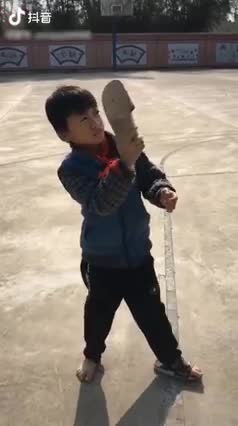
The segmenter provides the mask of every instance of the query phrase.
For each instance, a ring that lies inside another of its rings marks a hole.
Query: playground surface
[[[0,74],[0,179],[1,183],[0,228],[1,237],[0,306],[0,426],[214,426],[238,426],[237,400],[238,396],[238,330],[237,326],[238,238],[238,75],[236,70],[205,71],[92,73],[15,75]],[[60,84],[78,84],[91,90],[100,101],[102,92],[107,82],[115,78],[120,79],[127,87],[136,105],[135,117],[146,144],[146,152],[154,163],[161,164],[178,192],[179,200],[176,212],[169,215],[147,203],[152,220],[153,254],[164,300],[174,331],[179,334],[180,345],[184,352],[185,358],[197,363],[204,371],[204,387],[183,386],[168,378],[155,378],[153,371],[154,357],[124,304],[119,309],[108,341],[104,358],[105,374],[92,385],[80,385],[75,376],[83,347],[83,310],[86,293],[80,274],[79,232],[81,223],[80,208],[64,191],[56,175],[57,168],[69,148],[57,138],[46,119],[44,111],[45,98]]]

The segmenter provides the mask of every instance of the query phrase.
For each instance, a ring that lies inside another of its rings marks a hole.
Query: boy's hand
[[[178,197],[176,193],[168,188],[162,188],[160,191],[160,201],[161,203],[168,213],[172,213],[175,210],[178,199]]]
[[[117,145],[117,149],[120,156],[120,159],[130,168],[134,166],[137,160],[140,156],[144,148],[145,147],[143,138],[139,137],[136,136],[138,135],[135,135],[131,137],[131,141],[127,143],[118,143]]]

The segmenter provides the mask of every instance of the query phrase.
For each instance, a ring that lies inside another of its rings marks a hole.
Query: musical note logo
[[[9,18],[9,21],[10,25],[15,26],[19,25],[21,22],[21,17],[22,15],[26,15],[26,12],[25,11],[20,8],[22,7],[18,7],[16,13],[12,13]]]

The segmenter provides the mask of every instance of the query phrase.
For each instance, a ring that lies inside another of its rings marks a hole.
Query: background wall
[[[117,62],[118,68],[131,69],[138,69],[191,67],[238,67],[238,34],[188,33],[184,34],[168,33],[155,33],[143,34],[119,34],[117,46]],[[110,34],[94,34],[92,39],[84,41],[67,40],[66,42],[60,41],[35,40],[7,41],[0,38],[0,71],[7,70],[32,70],[89,69],[112,69],[112,39]]]

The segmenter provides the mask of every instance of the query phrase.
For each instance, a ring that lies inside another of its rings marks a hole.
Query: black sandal
[[[186,362],[183,358],[184,357],[180,357],[171,365],[161,364],[157,359],[154,365],[154,371],[157,375],[161,373],[169,376],[177,378],[184,381],[191,382],[199,382],[201,381],[203,376],[201,371],[198,367],[194,366],[192,367],[190,363]]]

